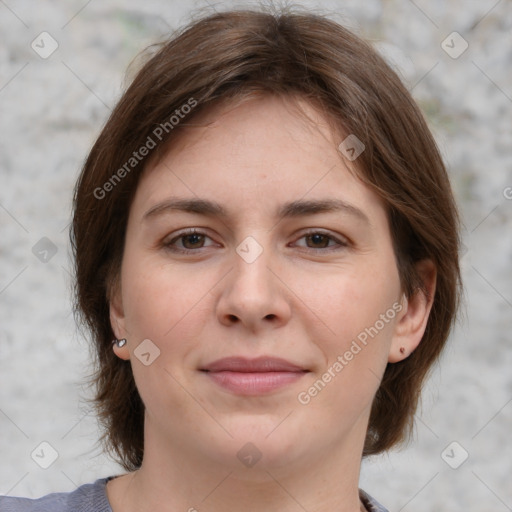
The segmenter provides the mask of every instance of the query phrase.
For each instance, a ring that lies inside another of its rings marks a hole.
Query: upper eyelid
[[[336,235],[329,232],[321,229],[316,230],[311,230],[301,234],[301,235],[295,239],[299,240],[303,238],[314,234],[318,234],[326,236],[337,243],[341,246],[347,246],[351,243],[349,239],[344,236],[340,235]],[[308,248],[314,250],[314,248]],[[320,249],[322,248],[317,248]]]
[[[213,238],[200,228],[187,228],[182,231],[178,231],[177,233],[166,236],[163,240],[164,244],[169,244],[174,241],[178,240],[181,238],[192,235],[199,235],[204,236],[213,240]]]

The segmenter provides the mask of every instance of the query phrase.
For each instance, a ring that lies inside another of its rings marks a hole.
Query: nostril
[[[265,316],[265,319],[272,320],[276,317],[275,314],[269,314]]]
[[[230,314],[231,315],[228,315],[229,320],[234,323],[236,323],[238,321],[238,317],[234,315]]]

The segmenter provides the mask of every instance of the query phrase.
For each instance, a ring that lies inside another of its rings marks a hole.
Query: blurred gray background
[[[0,0],[0,300],[0,493],[35,497],[54,491],[72,491],[76,486],[120,471],[100,452],[96,421],[84,397],[91,396],[83,381],[91,370],[87,342],[77,331],[71,314],[68,233],[72,187],[86,154],[122,90],[126,67],[140,50],[187,22],[198,9],[210,11],[254,5],[249,2],[180,2],[168,0],[124,1],[74,0],[60,1]],[[326,13],[373,42],[394,65],[424,111],[445,158],[463,219],[465,306],[446,353],[424,391],[422,409],[417,413],[415,438],[409,447],[364,462],[360,485],[392,511],[469,511],[512,510],[512,355],[511,344],[512,310],[512,5],[510,0],[447,1],[437,0],[351,0],[296,3]]]

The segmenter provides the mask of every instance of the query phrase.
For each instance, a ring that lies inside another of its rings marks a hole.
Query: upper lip
[[[302,367],[280,358],[263,356],[258,358],[234,357],[228,357],[219,359],[202,368],[200,370],[214,372],[227,371],[252,373],[275,372],[303,372],[308,371]]]

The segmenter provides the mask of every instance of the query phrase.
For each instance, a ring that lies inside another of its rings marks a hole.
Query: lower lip
[[[205,372],[211,379],[220,386],[237,394],[252,396],[267,393],[278,389],[295,382],[303,376],[306,372],[262,372],[258,373],[223,371],[217,372]]]

